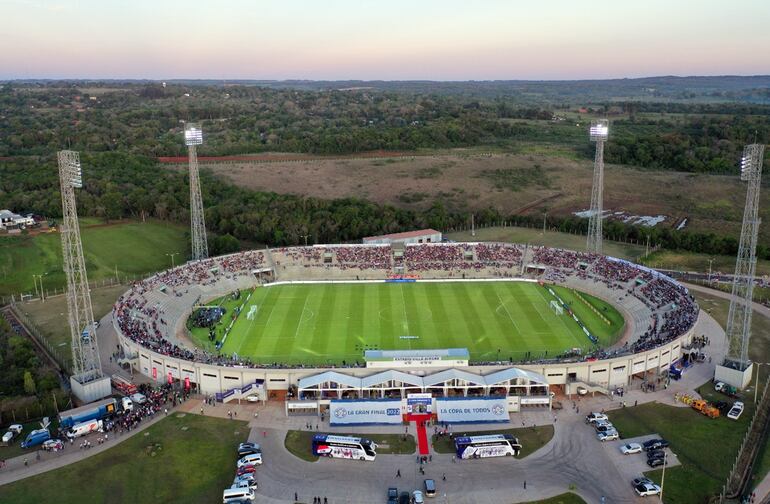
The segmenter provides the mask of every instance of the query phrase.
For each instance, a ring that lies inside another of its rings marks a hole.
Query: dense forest
[[[406,210],[352,198],[331,200],[253,191],[236,187],[220,180],[213,180],[205,170],[202,174],[202,188],[208,230],[216,235],[211,241],[213,254],[235,251],[238,245],[231,238],[250,243],[259,243],[275,246],[303,243],[302,235],[309,234],[319,243],[357,241],[364,236],[428,227],[445,230],[467,226],[470,217],[467,213],[449,210],[438,202],[423,211]],[[85,185],[78,195],[78,213],[113,220],[128,217],[151,217],[185,223],[189,221],[189,188],[186,173],[158,170],[154,161],[145,157],[116,152],[82,155]],[[0,163],[3,175],[0,179],[0,203],[14,208],[25,209],[49,216],[60,216],[60,198],[55,160],[50,158],[21,158]],[[714,254],[734,255],[737,251],[737,239],[709,234],[673,231],[669,228],[633,226],[610,220],[604,227],[605,236],[615,239],[645,241],[649,235],[651,243],[670,248]],[[504,215],[491,208],[475,214],[477,225],[505,222],[538,225],[543,222],[540,216]],[[548,216],[549,226],[568,232],[586,232],[587,219]],[[759,244],[757,253],[760,258],[770,258],[770,250]]]
[[[229,155],[272,151],[326,154],[345,154],[375,150],[406,151],[476,146],[515,151],[520,144],[543,143],[573,150],[579,157],[591,158],[592,152],[581,123],[605,114],[613,123],[605,157],[608,162],[665,170],[718,173],[734,171],[743,145],[755,139],[763,143],[770,140],[770,105],[746,103],[654,103],[621,101],[588,103],[583,107],[562,103],[525,104],[503,93],[495,97],[428,92],[429,87],[418,87],[423,93],[370,89],[323,89],[314,91],[241,85],[219,86],[196,86],[148,84],[131,84],[118,88],[102,87],[81,88],[73,83],[37,84],[6,83],[0,89],[0,156],[48,155],[63,147],[88,152],[122,152],[151,157],[184,155],[184,147],[180,139],[184,121],[202,121],[206,139],[199,151],[200,155]]]
[[[0,375],[0,398],[18,396],[42,395],[59,388],[59,383],[55,372],[42,366],[33,344],[30,339],[17,335],[4,318],[0,317],[0,367],[3,371]]]

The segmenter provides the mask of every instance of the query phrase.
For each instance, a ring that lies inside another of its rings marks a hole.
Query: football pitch
[[[391,350],[468,348],[472,360],[501,360],[552,357],[574,348],[589,349],[593,346],[579,325],[565,312],[559,316],[549,304],[555,297],[535,282],[493,282],[340,283],[279,285],[255,288],[246,302],[247,291],[243,291],[239,300],[228,296],[207,304],[225,306],[226,312],[216,329],[218,341],[222,339],[237,307],[242,307],[220,350],[226,354],[236,354],[262,363],[309,364],[336,364],[363,362],[363,352],[368,349]],[[591,332],[598,337],[600,347],[612,344],[622,333],[623,318],[617,310],[603,301],[583,293],[581,298],[571,289],[555,287],[556,291]],[[210,349],[214,346],[207,338],[208,329],[196,328],[191,331],[197,343]]]

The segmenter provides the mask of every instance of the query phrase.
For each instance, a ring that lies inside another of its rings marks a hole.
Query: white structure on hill
[[[6,229],[23,228],[34,225],[35,223],[34,219],[30,216],[22,216],[14,213],[6,209],[0,210],[0,229]]]

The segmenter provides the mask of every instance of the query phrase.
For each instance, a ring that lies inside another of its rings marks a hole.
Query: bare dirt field
[[[356,197],[405,208],[423,209],[438,201],[451,209],[480,209],[492,207],[506,214],[541,214],[544,209],[551,215],[565,215],[589,207],[593,162],[557,154],[532,152],[527,154],[481,153],[477,150],[454,150],[444,153],[411,156],[400,153],[395,157],[381,157],[388,154],[378,153],[378,157],[322,158],[275,161],[276,155],[268,162],[252,161],[220,163],[201,162],[201,167],[238,185],[252,189],[325,198]],[[608,165],[605,174],[605,209],[640,215],[665,215],[667,219],[661,226],[673,226],[687,218],[686,228],[699,231],[728,231],[738,236],[745,198],[745,187],[736,176],[726,176],[654,171]],[[764,191],[762,199],[761,213],[766,221],[770,216],[770,193]],[[763,243],[770,243],[770,229],[762,228]],[[183,169],[185,164],[165,165],[167,169]]]

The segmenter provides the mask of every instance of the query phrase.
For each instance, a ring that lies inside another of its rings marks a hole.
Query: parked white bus
[[[366,461],[375,461],[377,445],[370,440],[363,438],[340,436],[324,434],[317,434],[313,436],[312,445],[312,451],[314,455],[338,458],[355,459]]]
[[[517,438],[509,434],[495,434],[493,435],[469,436],[463,436],[455,438],[456,456],[461,459],[480,458],[502,456],[516,456],[522,448]]]

